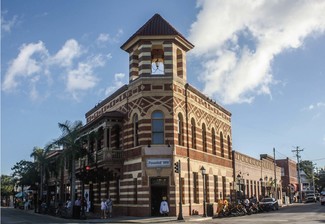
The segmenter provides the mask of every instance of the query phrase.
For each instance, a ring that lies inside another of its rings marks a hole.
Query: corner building
[[[95,212],[99,212],[101,200],[110,196],[114,204],[114,211],[115,215],[140,216],[154,216],[159,215],[160,201],[166,196],[170,209],[170,215],[177,215],[179,211],[180,191],[183,215],[204,214],[204,194],[206,205],[216,204],[219,199],[230,199],[233,179],[231,144],[232,140],[231,129],[231,113],[216,103],[187,83],[186,53],[195,47],[164,19],[158,14],[156,14],[148,21],[120,47],[129,54],[129,84],[125,85],[86,113],[86,124],[83,128],[81,135],[88,135],[88,141],[84,144],[93,156],[93,160],[86,159],[86,163],[91,167],[88,181],[84,185],[94,206]],[[174,170],[174,162],[181,162],[181,181],[178,174]],[[201,170],[202,166],[207,171],[204,178]],[[80,162],[79,171],[83,167]]]

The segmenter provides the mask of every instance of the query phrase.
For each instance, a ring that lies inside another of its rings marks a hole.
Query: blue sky
[[[113,1],[95,0],[31,0],[27,1],[11,0],[2,0],[1,5],[1,173],[9,174],[13,165],[22,159],[31,160],[30,155],[34,146],[44,147],[48,142],[60,136],[58,122],[81,120],[85,124],[85,113],[123,84],[128,83],[128,54],[119,48],[131,35],[157,12],[168,21],[196,47],[187,54],[188,82],[214,99],[232,113],[233,149],[256,158],[261,154],[273,154],[273,148],[276,148],[276,158],[290,158],[295,160],[294,147],[305,148],[301,155],[302,160],[311,160],[319,166],[325,166],[325,15],[325,2],[321,0],[279,1],[243,1],[145,0],[136,1],[126,0]]]

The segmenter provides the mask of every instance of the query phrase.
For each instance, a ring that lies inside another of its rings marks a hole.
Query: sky
[[[312,160],[316,167],[325,167],[325,0],[304,0],[288,1],[258,0],[254,1],[218,0],[158,0],[154,1],[144,0],[133,1],[129,0],[110,1],[102,0],[1,0],[1,174],[10,174],[15,163],[21,160],[33,160],[30,156],[34,147],[45,147],[47,143],[61,136],[58,122],[81,120],[85,125],[85,113],[121,86],[128,83],[128,54],[119,47],[157,12],[163,17],[195,46],[187,55],[187,78],[189,83],[204,93],[232,113],[232,149],[258,159],[260,154],[268,154],[273,156],[274,147],[276,159],[289,158],[296,161],[296,154],[292,151],[299,147],[301,160]]]

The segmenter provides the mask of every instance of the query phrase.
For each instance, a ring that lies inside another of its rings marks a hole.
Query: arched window
[[[231,159],[231,146],[230,137],[228,134],[227,139],[228,153],[228,158]]]
[[[204,123],[202,125],[202,137],[203,151],[206,152],[207,152],[207,146],[206,131],[206,127]]]
[[[139,138],[138,131],[139,133],[138,122],[138,116],[136,113],[133,118],[133,134],[134,142],[134,146],[139,146]]]
[[[224,133],[220,132],[220,145],[221,157],[224,157],[224,147],[223,138],[223,134]]]
[[[215,131],[213,127],[212,130],[212,152],[215,156],[216,154],[216,140]]]
[[[194,118],[192,118],[191,121],[191,125],[192,141],[192,148],[196,149],[196,127]]]
[[[156,111],[152,113],[152,144],[164,144],[164,117],[162,112],[160,111]]]
[[[182,146],[184,146],[184,142],[183,127],[183,118],[181,113],[179,113],[178,116],[178,131],[177,129],[178,133],[178,144]]]

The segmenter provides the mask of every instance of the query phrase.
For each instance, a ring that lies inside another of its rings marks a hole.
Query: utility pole
[[[315,179],[314,174],[315,176],[314,169],[316,165],[316,163],[312,163],[312,176],[313,188],[313,192],[315,196],[315,189],[316,191],[315,186]]]
[[[299,191],[299,203],[303,202],[302,201],[302,189],[301,184],[300,169],[300,162],[299,160],[301,156],[299,154],[302,150],[303,152],[303,149],[299,149],[299,146],[297,146],[295,150],[293,150],[291,151],[296,153],[298,168],[298,175]]]
[[[277,184],[276,169],[276,165],[275,152],[275,148],[273,148],[274,162],[274,183],[275,189],[274,196],[276,200],[278,200],[277,195]]]

